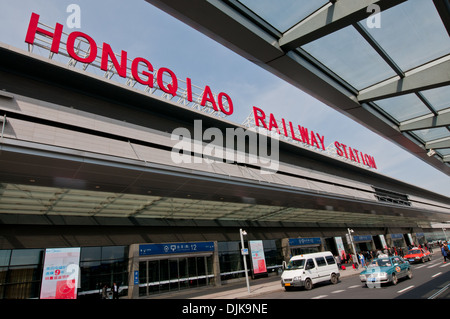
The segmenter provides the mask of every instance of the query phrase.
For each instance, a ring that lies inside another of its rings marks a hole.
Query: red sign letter
[[[110,57],[113,64],[119,75],[120,76],[125,78],[126,77],[127,67],[127,52],[122,50],[121,57],[121,62],[120,66],[119,64],[116,57],[109,44],[105,43],[103,43],[102,54],[101,65],[101,69],[105,71],[108,71],[108,56]]]
[[[224,113],[227,115],[231,115],[233,112],[233,104],[231,98],[225,93],[221,92],[218,96],[218,102],[219,106],[223,113]],[[224,107],[222,101],[223,96],[228,102],[228,112]]]
[[[39,14],[32,13],[29,25],[26,36],[25,42],[33,45],[37,31],[38,32],[54,39],[52,41],[51,52],[58,53],[59,51],[59,47],[62,34],[63,27],[61,24],[57,23],[55,27],[55,32],[53,33],[38,27],[39,18]]]
[[[264,111],[254,106],[253,105],[253,110],[254,114],[255,124],[256,126],[260,126],[259,123],[259,121],[261,121],[265,129],[268,129],[266,124],[265,121],[265,115]],[[260,115],[258,115],[258,112],[262,114]]]
[[[135,80],[144,85],[148,85],[149,87],[153,87],[153,74],[149,72],[154,72],[153,71],[153,67],[151,63],[147,60],[143,58],[139,57],[133,60],[131,68],[132,76],[133,76]],[[148,72],[142,71],[142,74],[148,77],[147,81],[143,80],[139,77],[138,68],[139,62],[143,62],[147,67]]]
[[[202,106],[205,106],[208,101],[212,104],[215,111],[218,111],[217,105],[216,104],[213,95],[209,86],[207,85],[206,84],[201,103]]]
[[[92,63],[95,59],[97,56],[97,46],[94,40],[89,36],[81,32],[77,31],[71,33],[68,37],[66,47],[67,51],[72,58],[83,63]],[[83,37],[84,38],[89,42],[90,48],[89,56],[83,58],[77,55],[74,48],[75,39],[79,37]]]
[[[167,93],[172,94],[170,95],[176,96],[178,88],[178,83],[177,78],[173,71],[167,68],[160,68],[157,73],[157,82],[160,89]],[[164,72],[168,72],[172,79],[172,83],[167,85],[167,87],[165,87],[163,80],[163,76]]]

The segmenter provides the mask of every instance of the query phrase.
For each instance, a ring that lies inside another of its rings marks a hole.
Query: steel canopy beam
[[[412,122],[408,121],[408,123],[402,124],[402,122],[399,126],[400,131],[405,132],[403,131],[408,131],[424,129],[431,128],[439,127],[450,126],[450,112],[446,112],[438,115],[415,121]]]
[[[393,97],[434,88],[445,86],[450,84],[450,56],[446,56],[445,58],[430,63],[426,66],[419,67],[407,73],[404,78],[396,79],[398,80],[389,80],[360,91],[358,98],[360,103]]]
[[[447,139],[432,141],[425,144],[426,149],[437,149],[450,148],[450,140],[448,137]]]
[[[435,6],[440,16],[442,21],[446,28],[449,35],[450,37],[450,0],[433,0]]]
[[[367,8],[371,5],[378,5],[381,11],[388,9],[401,3],[407,0],[339,0],[333,4],[325,6],[317,12],[308,18],[298,24],[284,34],[279,41],[280,47],[285,51],[289,51],[341,29],[356,23],[370,16],[373,13]]]

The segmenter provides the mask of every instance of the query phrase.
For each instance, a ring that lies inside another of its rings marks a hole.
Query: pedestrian
[[[107,299],[107,285],[105,284],[102,289],[102,299]]]
[[[113,299],[119,299],[118,297],[119,293],[119,289],[118,285],[114,282],[112,288],[111,288],[113,295]]]
[[[444,263],[446,263],[446,260],[450,257],[449,252],[448,243],[446,242],[445,241],[441,247],[441,252],[444,258]]]
[[[342,264],[341,259],[339,255],[337,255],[336,257],[335,255],[336,264],[337,262],[338,269],[343,269],[341,268]]]
[[[361,266],[364,267],[365,265],[365,259],[364,255],[360,252],[359,254],[359,258]]]

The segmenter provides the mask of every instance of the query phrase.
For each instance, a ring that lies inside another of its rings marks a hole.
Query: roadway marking
[[[349,289],[361,287],[361,285],[356,285],[348,287]]]
[[[310,299],[319,299],[327,297],[327,295],[321,295],[317,296]]]
[[[431,265],[426,268],[430,268],[429,269],[437,266],[441,264],[437,263],[432,265]]]
[[[438,276],[443,273],[441,272],[437,273],[435,275],[431,276],[433,278]]]
[[[419,266],[414,269],[418,269],[428,266],[426,264]]]
[[[446,267],[446,266],[450,265],[450,263],[447,263],[442,265],[441,264],[440,268]]]
[[[427,299],[434,299],[442,293],[449,288],[450,284],[447,285],[434,294]]]
[[[401,293],[414,287],[414,285],[412,285],[410,286],[405,288],[399,291],[397,291],[397,293]]]
[[[334,293],[340,293],[346,291],[344,290],[337,290],[330,293],[336,294]]]

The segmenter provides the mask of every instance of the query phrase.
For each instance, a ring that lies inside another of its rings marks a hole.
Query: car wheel
[[[305,290],[311,290],[313,286],[313,284],[310,278],[307,278],[305,281],[304,286]]]
[[[396,275],[394,274],[392,274],[392,283],[393,285],[397,285],[398,281],[398,279]]]
[[[408,269],[407,274],[407,278],[410,279],[414,276],[413,275],[411,269]]]
[[[336,284],[338,283],[338,279],[337,275],[333,273],[331,276],[331,279],[330,280],[332,284]]]

